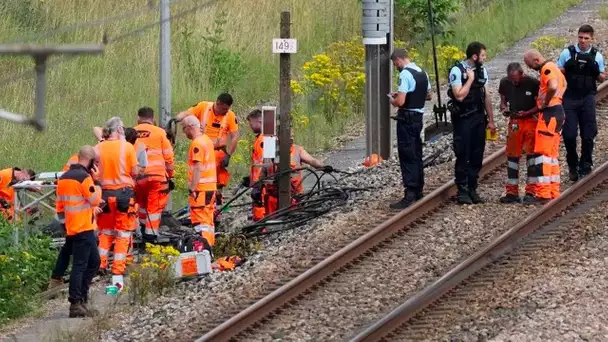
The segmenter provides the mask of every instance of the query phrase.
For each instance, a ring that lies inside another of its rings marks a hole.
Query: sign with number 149
[[[296,53],[297,49],[297,40],[295,39],[273,39],[272,44],[273,53]]]

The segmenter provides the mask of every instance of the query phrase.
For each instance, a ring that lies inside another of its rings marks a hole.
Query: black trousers
[[[563,105],[566,116],[562,134],[567,154],[567,162],[570,169],[574,170],[578,167],[581,172],[590,172],[593,164],[592,157],[594,145],[594,140],[598,131],[596,117],[596,103],[594,94],[590,94],[582,96],[578,96],[566,93],[563,99]],[[577,151],[577,138],[579,127],[581,138],[581,150],[580,161]]]
[[[416,112],[403,110],[399,110],[397,124],[397,132],[398,150],[402,179],[404,187],[406,193],[417,194],[422,193],[424,184],[424,175],[422,157],[422,146],[421,133],[423,125],[423,114]]]
[[[93,278],[100,266],[100,257],[99,253],[96,233],[92,230],[77,234],[72,237],[73,251],[73,265],[70,278],[69,291],[69,302],[74,303],[80,301],[87,301],[89,288]]]
[[[73,237],[66,235],[64,244],[60,250],[56,262],[55,266],[52,272],[52,276],[51,277],[55,279],[59,279],[63,277],[69,265],[72,254],[73,248]]]
[[[475,190],[478,184],[479,172],[482,165],[485,147],[485,137],[487,125],[487,121],[484,110],[468,114],[467,116],[458,118],[452,117],[452,121],[454,129],[453,136],[453,148],[456,156],[455,169],[455,182],[460,189],[468,188],[470,190]]]

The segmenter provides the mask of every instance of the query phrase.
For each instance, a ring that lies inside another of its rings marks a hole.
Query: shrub
[[[49,277],[56,258],[56,253],[51,246],[51,239],[45,236],[37,235],[30,235],[21,240],[21,244],[15,247],[12,243],[13,226],[0,217],[0,325],[11,319],[17,318],[35,309],[35,295],[43,290],[48,283]]]
[[[538,50],[543,54],[546,54],[552,52],[557,49],[563,48],[567,42],[566,38],[554,36],[541,36],[531,43],[532,47]]]
[[[171,246],[162,246],[146,243],[146,249],[147,255],[142,258],[142,263],[131,265],[132,268],[126,290],[129,300],[132,304],[137,303],[144,305],[147,303],[150,294],[155,294],[159,296],[165,294],[167,290],[173,287],[175,283],[175,279],[173,266],[175,259],[180,253]]]

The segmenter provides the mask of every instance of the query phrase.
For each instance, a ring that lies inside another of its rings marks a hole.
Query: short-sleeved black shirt
[[[518,86],[514,86],[512,82],[506,77],[501,79],[499,87],[499,94],[506,97],[506,99],[509,104],[509,110],[512,112],[526,111],[536,106],[536,98],[538,95],[540,84],[539,80],[530,76],[524,75],[522,80]]]

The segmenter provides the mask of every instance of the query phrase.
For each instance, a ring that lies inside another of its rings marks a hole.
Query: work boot
[[[460,204],[473,204],[473,202],[468,191],[467,191],[466,187],[460,187],[459,185],[458,189],[457,198],[457,202]]]
[[[521,201],[520,197],[518,195],[512,194],[506,194],[506,195],[500,198],[499,200],[500,202],[505,204],[520,203]]]
[[[82,301],[76,301],[71,303],[69,310],[69,316],[70,318],[81,317],[87,317],[88,313],[87,308],[83,305]]]
[[[414,203],[417,199],[415,195],[407,195],[399,201],[391,204],[388,206],[392,209],[398,209],[402,210],[405,209]]]
[[[469,196],[473,204],[479,204],[484,202],[484,201],[479,195],[476,190],[477,189],[473,189],[469,190]]]
[[[549,202],[552,199],[538,197],[536,196],[526,196],[524,199],[524,204],[529,205],[539,205],[537,204],[543,205]]]
[[[569,178],[571,182],[575,182],[579,180],[579,175],[577,170],[575,169],[577,168],[570,168],[569,171]]]
[[[52,278],[51,278],[48,285],[47,290],[50,290],[59,286],[62,286],[64,283],[63,279],[59,278],[60,279]]]
[[[533,204],[535,200],[533,195],[529,193],[526,193],[521,202],[524,204]]]
[[[583,165],[581,166],[579,166],[578,175],[579,175],[579,179],[584,177],[591,173],[592,169],[591,166]]]

